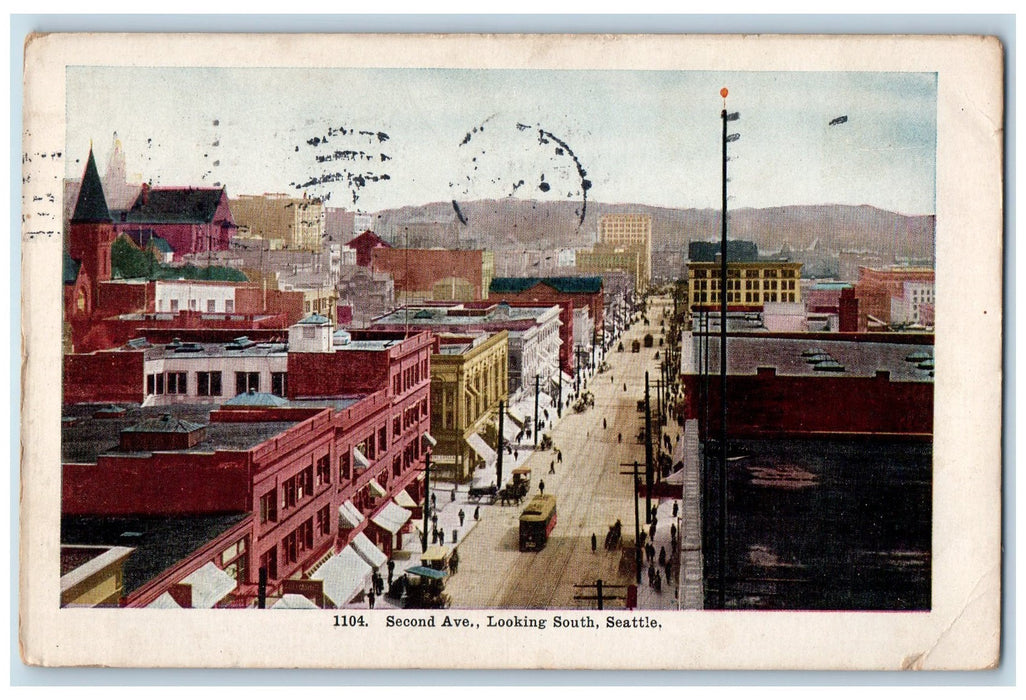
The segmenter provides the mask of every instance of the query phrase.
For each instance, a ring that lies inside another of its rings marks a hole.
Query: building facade
[[[729,262],[727,267],[728,283],[728,311],[761,311],[766,302],[796,303],[802,301],[801,274],[802,264],[797,262],[775,261],[760,261],[756,262]],[[721,264],[714,262],[690,262],[688,266],[688,283],[689,307],[694,311],[718,311],[720,307],[720,286]]]
[[[494,256],[492,252],[480,250],[417,249],[376,247],[371,249],[371,268],[377,272],[386,272],[393,277],[396,297],[410,303],[435,300],[440,301],[468,301],[485,299],[494,274]]]
[[[323,202],[318,199],[292,197],[285,194],[274,193],[259,195],[243,195],[230,199],[230,206],[242,236],[270,241],[272,248],[321,252],[325,231],[325,218]]]
[[[647,289],[651,278],[651,255],[652,215],[632,213],[616,213],[601,216],[599,222],[599,241],[604,244],[628,250],[638,250],[640,260],[637,278],[640,289]]]

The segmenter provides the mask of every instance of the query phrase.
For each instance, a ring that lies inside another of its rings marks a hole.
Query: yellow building
[[[433,469],[450,472],[452,478],[461,482],[469,479],[477,465],[489,458],[494,462],[494,454],[478,434],[495,414],[499,402],[508,398],[508,332],[504,330],[494,334],[458,335],[439,334],[441,352],[431,356],[431,431],[437,442],[433,455]]]
[[[784,302],[795,303],[801,301],[800,278],[802,263],[781,261],[758,261],[754,262],[728,262],[727,274],[728,290],[728,308],[732,310],[760,310],[766,302]],[[690,308],[717,310],[720,304],[720,288],[721,266],[720,262],[690,262],[688,266],[688,287]]]
[[[638,250],[640,260],[640,268],[636,283],[639,290],[647,289],[651,276],[651,256],[652,216],[645,214],[619,213],[600,216],[599,224],[599,241],[604,244],[629,250]]]
[[[264,194],[260,195],[243,195],[229,200],[229,207],[236,223],[240,228],[243,238],[257,238],[269,241],[270,249],[307,250],[320,253],[324,234],[324,209],[322,200],[292,197],[284,194]]]
[[[636,293],[644,290],[640,283],[643,277],[642,253],[637,247],[629,248],[599,243],[590,250],[585,249],[577,250],[575,254],[576,268],[578,273],[584,275],[595,275],[615,271],[627,272],[632,277]]]
[[[135,549],[121,546],[94,546],[62,544],[60,549],[61,577],[61,607],[117,607],[124,593],[124,562]]]

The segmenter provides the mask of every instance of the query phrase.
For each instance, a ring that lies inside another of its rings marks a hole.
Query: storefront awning
[[[168,592],[164,592],[156,599],[145,607],[153,609],[181,609],[181,607]]]
[[[272,605],[272,609],[319,609],[317,605],[304,596],[297,594],[292,593],[285,594],[276,602]]]
[[[338,608],[349,602],[364,587],[371,572],[371,566],[359,556],[352,547],[347,547],[338,554],[329,559],[310,575],[310,579],[323,581],[323,591],[327,602]]]
[[[370,467],[370,462],[358,447],[353,447],[353,460],[356,468],[362,469],[366,469]]]
[[[497,458],[496,452],[489,446],[479,434],[473,433],[467,438],[467,442],[471,449],[475,452],[487,463],[494,463]]]
[[[208,609],[212,608],[236,588],[236,580],[209,561],[208,563],[185,578],[181,583],[188,584],[192,587],[192,607],[196,609]]]
[[[507,406],[506,413],[518,426],[522,428],[525,424],[525,417],[518,411],[512,406]]]
[[[380,485],[381,484],[375,480],[377,479],[371,479],[368,483],[369,490],[373,496],[377,498],[381,498],[387,496],[387,490]]]
[[[402,527],[411,517],[411,512],[399,506],[392,501],[388,501],[383,509],[371,518],[371,522],[393,534],[397,533]]]
[[[350,544],[356,552],[375,569],[379,568],[387,562],[388,558],[381,550],[377,548],[365,534],[359,533]]]
[[[365,520],[363,515],[350,500],[346,500],[339,508],[340,520],[340,527],[347,529],[351,529],[356,527]]]
[[[444,572],[430,567],[422,566],[416,566],[406,569],[405,573],[432,579],[437,580],[441,580],[445,578],[447,574]]]
[[[415,508],[419,505],[410,495],[405,489],[399,491],[394,498],[396,504],[404,508]]]

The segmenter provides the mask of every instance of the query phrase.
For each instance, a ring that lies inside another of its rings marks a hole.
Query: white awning
[[[379,568],[387,562],[388,558],[378,547],[377,548],[365,534],[359,533],[350,544],[356,552],[375,569]]]
[[[564,393],[566,391],[568,386],[572,388],[574,380],[574,378],[564,372],[561,372],[562,376]]]
[[[272,605],[272,609],[319,609],[317,605],[304,596],[297,594],[284,594],[279,600]]]
[[[371,522],[393,534],[397,533],[401,528],[411,517],[411,512],[399,506],[392,501],[388,501],[382,510],[371,518]]]
[[[370,462],[358,447],[353,446],[353,461],[357,468],[365,469],[370,467]]]
[[[437,441],[429,432],[425,432],[422,436],[423,440],[428,443],[428,446],[433,447],[437,446]]]
[[[496,452],[487,444],[481,436],[476,433],[472,433],[467,439],[468,445],[487,463],[494,463],[497,458]]]
[[[145,607],[155,609],[181,609],[181,607],[168,592],[164,592],[156,599]]]
[[[517,409],[510,405],[508,405],[506,411],[507,415],[522,428],[525,424],[525,418]]]
[[[340,521],[340,527],[347,529],[351,529],[356,527],[366,519],[357,507],[353,504],[351,500],[347,500],[339,507]]]
[[[236,580],[209,561],[208,563],[185,578],[181,583],[188,584],[192,586],[192,608],[199,609],[208,609],[212,608],[236,588]]]
[[[513,420],[503,421],[503,434],[506,444],[515,442],[518,435],[520,433],[521,427],[516,424]]]
[[[371,572],[371,566],[359,556],[353,548],[347,546],[343,551],[329,559],[310,575],[310,579],[323,581],[323,591],[327,602],[337,608],[346,604],[364,587]]]
[[[378,498],[387,496],[387,491],[380,484],[376,479],[371,479],[368,484],[369,489],[372,495]]]
[[[410,496],[408,492],[404,489],[399,491],[394,498],[396,504],[404,508],[414,508],[418,507],[418,503]]]

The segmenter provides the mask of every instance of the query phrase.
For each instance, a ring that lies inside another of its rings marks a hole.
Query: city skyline
[[[115,136],[123,143],[128,173],[159,185],[227,186],[230,196],[271,192],[328,197],[328,205],[370,212],[399,206],[513,196],[524,199],[621,202],[685,208],[710,208],[719,206],[720,87],[729,87],[728,108],[741,114],[730,130],[741,135],[730,149],[730,208],[781,206],[791,204],[865,204],[905,214],[935,213],[936,121],[936,75],[931,73],[837,73],[682,71],[552,71],[420,69],[264,69],[68,67],[67,178],[79,178],[90,144],[103,168]]]

